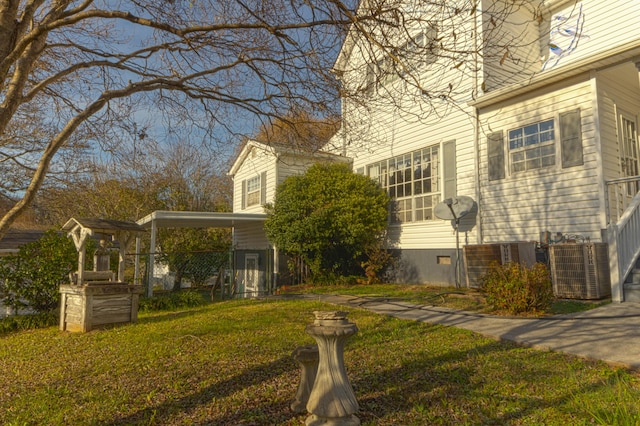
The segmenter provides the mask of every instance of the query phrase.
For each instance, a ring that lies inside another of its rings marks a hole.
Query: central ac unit
[[[494,261],[502,265],[509,263],[513,263],[524,264],[530,267],[535,263],[535,242],[511,242],[509,243],[501,243],[474,245],[467,245],[463,247],[463,251],[467,284],[468,288],[479,288],[481,284],[479,279],[489,271],[490,265]]]
[[[601,299],[611,294],[608,254],[608,245],[604,243],[580,243],[576,244],[555,244],[549,246],[550,264],[554,294],[557,298],[582,299]]]

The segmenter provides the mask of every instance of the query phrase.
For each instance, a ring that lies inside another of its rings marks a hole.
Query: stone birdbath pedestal
[[[311,414],[304,423],[308,426],[350,426],[360,425],[360,420],[353,414],[358,411],[359,406],[352,388],[347,376],[343,361],[344,345],[347,339],[358,331],[357,326],[346,319],[347,312],[339,311],[314,311],[315,318],[314,323],[307,326],[305,331],[317,341],[319,354],[319,362],[316,378],[307,405],[307,411]]]

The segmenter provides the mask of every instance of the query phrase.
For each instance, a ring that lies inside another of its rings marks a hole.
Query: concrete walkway
[[[335,295],[305,295],[304,298],[312,298],[339,305],[363,308],[380,314],[393,316],[399,318],[455,327],[472,331],[495,339],[512,341],[528,347],[574,354],[585,358],[601,360],[611,364],[633,369],[640,369],[640,303],[611,303],[585,312],[541,318],[502,317],[473,313],[440,307],[418,305],[392,299]]]

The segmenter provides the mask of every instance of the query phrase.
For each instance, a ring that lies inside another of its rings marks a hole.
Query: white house
[[[260,214],[266,217],[263,206],[274,200],[276,187],[289,176],[303,173],[312,165],[319,162],[342,162],[349,163],[350,159],[337,154],[320,151],[313,152],[293,146],[274,143],[266,144],[251,139],[243,147],[231,167],[228,173],[233,179],[233,214]],[[253,294],[260,294],[270,291],[278,282],[286,282],[288,273],[285,259],[266,238],[262,221],[234,228],[233,237],[234,260],[238,283],[244,293]]]
[[[396,276],[403,281],[452,284],[458,252],[451,224],[434,216],[434,207],[445,199],[468,195],[476,201],[476,210],[464,218],[460,231],[461,245],[472,245],[553,240],[559,234],[583,241],[608,244],[613,300],[634,299],[632,284],[623,291],[622,283],[630,274],[640,251],[640,215],[637,198],[639,177],[637,128],[640,109],[640,88],[638,68],[640,58],[640,1],[612,0],[543,0],[527,2],[495,1],[451,1],[437,13],[406,5],[407,17],[425,14],[426,20],[408,18],[396,50],[374,49],[354,31],[344,44],[334,68],[347,93],[361,92],[368,100],[343,98],[343,129],[325,149],[353,158],[353,169],[379,181],[396,200],[396,210],[391,216],[391,229],[401,260]],[[433,55],[412,56],[412,46],[428,46]]]
[[[640,251],[640,163],[637,132],[640,107],[640,0],[484,0],[477,2],[451,0],[432,10],[421,1],[406,0],[386,18],[400,29],[375,43],[354,27],[341,48],[334,70],[343,87],[342,128],[321,152],[311,153],[280,145],[267,145],[253,141],[246,143],[229,172],[234,180],[233,216],[256,215],[234,228],[236,280],[248,294],[268,291],[278,273],[286,269],[262,231],[263,205],[272,200],[278,183],[291,174],[301,173],[316,161],[350,161],[354,170],[378,181],[394,199],[394,210],[390,212],[390,247],[399,255],[393,278],[399,282],[472,285],[475,247],[503,260],[529,260],[541,254],[533,249],[549,246],[542,256],[550,256],[555,282],[562,282],[560,248],[577,248],[581,254],[568,267],[570,285],[595,285],[598,291],[589,293],[587,299],[611,294],[614,301],[640,300],[631,279]],[[437,218],[436,207],[463,197],[474,200],[454,232],[453,221]],[[461,245],[466,255],[466,277],[457,275],[462,264]],[[363,0],[359,13],[366,13],[370,2]],[[568,239],[582,244],[553,244]]]

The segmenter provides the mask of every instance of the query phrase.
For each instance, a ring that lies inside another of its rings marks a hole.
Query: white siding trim
[[[597,72],[593,71],[591,73],[590,84],[592,96],[592,100],[591,104],[594,130],[593,135],[593,143],[596,154],[595,159],[596,168],[598,175],[598,196],[600,205],[605,207],[600,209],[599,216],[601,230],[607,227],[607,214],[608,202],[606,199],[606,184],[604,178],[603,167],[603,155],[601,135],[600,119],[599,98],[597,78]]]

